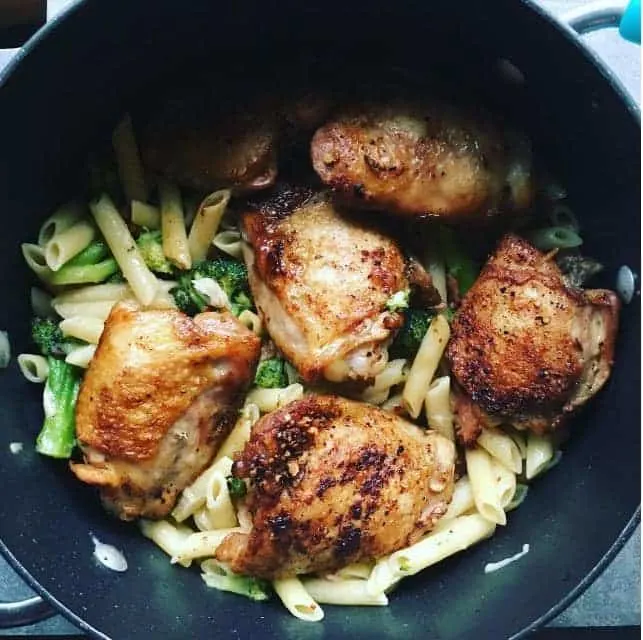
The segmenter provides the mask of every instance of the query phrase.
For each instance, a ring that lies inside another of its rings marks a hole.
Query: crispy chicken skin
[[[451,337],[446,354],[460,389],[456,397],[455,409],[461,439],[467,444],[475,442],[483,425],[490,420],[499,418],[539,433],[555,428],[564,422],[566,417],[595,394],[607,380],[611,369],[618,321],[619,303],[615,294],[607,290],[579,290],[565,285],[560,270],[551,255],[544,255],[522,238],[511,234],[504,236],[476,282],[466,295],[453,321]]]
[[[311,382],[323,377],[336,382],[347,380],[370,380],[382,370],[388,358],[386,345],[403,321],[403,314],[386,311],[386,302],[392,294],[409,286],[405,273],[405,259],[399,247],[392,239],[337,210],[324,193],[314,193],[307,189],[282,186],[248,208],[241,218],[245,240],[244,257],[248,268],[250,285],[255,302],[276,345],[297,368],[304,380]]]
[[[97,351],[84,378],[76,408],[77,437],[85,458],[85,464],[72,464],[72,469],[80,480],[100,487],[103,502],[107,509],[126,521],[137,517],[162,518],[170,512],[178,495],[208,464],[235,421],[236,412],[246,387],[251,381],[260,350],[260,340],[228,313],[203,313],[191,318],[175,310],[140,310],[135,303],[118,303],[108,317]]]
[[[530,205],[532,198],[531,155],[528,141],[519,135],[503,131],[484,117],[464,113],[447,104],[434,102],[423,104],[370,104],[354,107],[340,113],[317,130],[312,140],[311,151],[313,165],[321,180],[356,206],[379,209],[401,215],[449,219],[483,219],[505,211],[522,210]]]
[[[245,502],[253,522],[251,532],[229,534],[215,553],[219,560],[230,564],[233,571],[270,579],[312,572],[333,571],[352,562],[380,557],[414,542],[431,529],[446,510],[453,491],[455,452],[453,443],[435,432],[424,431],[390,413],[373,406],[338,397],[311,395],[263,417],[253,428],[250,440],[233,465],[233,475],[249,481],[250,488]]]

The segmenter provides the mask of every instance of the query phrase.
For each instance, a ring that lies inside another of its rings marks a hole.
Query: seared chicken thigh
[[[467,445],[475,442],[483,425],[490,419],[501,419],[540,433],[557,427],[568,415],[594,395],[605,383],[611,371],[619,307],[617,296],[609,290],[581,290],[567,286],[552,255],[544,255],[525,240],[514,235],[506,235],[483,269],[479,278],[464,298],[452,324],[451,338],[446,354],[461,391],[456,400],[456,412],[460,436]]]
[[[387,311],[386,302],[397,291],[408,289],[404,256],[395,242],[381,233],[338,211],[324,194],[314,194],[307,189],[282,187],[248,209],[242,216],[243,233],[247,241],[244,252],[253,297],[275,344],[297,368],[305,381],[313,381],[321,377],[334,381],[371,379],[382,370],[388,359],[386,346],[403,321],[402,313]]]
[[[483,218],[505,211],[520,210],[529,206],[532,198],[531,156],[529,142],[519,135],[503,131],[486,119],[462,112],[450,105],[434,102],[428,104],[368,105],[358,106],[341,113],[318,129],[312,140],[311,151],[313,164],[322,181],[356,206],[380,209],[402,215],[451,219],[466,217],[470,219]]]
[[[251,381],[260,350],[260,340],[228,313],[203,313],[192,319],[176,310],[140,310],[135,303],[121,303],[115,306],[107,320],[97,351],[84,378],[76,408],[77,437],[85,458],[85,464],[72,464],[72,470],[83,481],[100,487],[102,500],[107,509],[125,521],[138,517],[161,518],[170,512],[178,495],[209,463],[234,422],[245,389]]]
[[[230,564],[233,571],[267,578],[283,577],[312,572],[332,571],[355,561],[378,558],[414,542],[431,529],[446,510],[453,491],[455,452],[453,443],[435,432],[424,431],[392,414],[373,406],[333,396],[308,396],[262,418],[254,427],[249,441],[233,466],[233,475],[248,481],[250,488],[245,501],[253,522],[250,533],[229,533],[215,553],[219,560]]]

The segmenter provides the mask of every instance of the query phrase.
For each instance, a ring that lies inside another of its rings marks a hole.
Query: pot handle
[[[641,40],[641,7],[640,0],[631,0],[627,8],[619,3],[608,0],[601,0],[563,14],[560,19],[578,33],[583,34],[596,30],[617,26],[622,37],[632,42],[640,44]]]
[[[40,596],[35,596],[27,599],[15,602],[0,602],[0,629],[26,625],[29,625],[53,616],[55,612]]]

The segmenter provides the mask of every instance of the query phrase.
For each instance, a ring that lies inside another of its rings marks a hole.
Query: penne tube
[[[284,388],[253,388],[247,395],[246,402],[251,403],[256,405],[262,413],[267,413],[275,410],[303,397],[303,385],[296,383]]]
[[[188,244],[191,257],[194,262],[200,261],[205,259],[217,231],[220,223],[229,201],[231,193],[228,189],[214,192],[206,197],[200,205],[193,220],[188,239]]]
[[[221,251],[237,259],[242,259],[243,256],[241,235],[238,229],[229,229],[217,233],[214,238],[212,244]]]
[[[81,368],[87,369],[94,356],[96,349],[96,345],[92,344],[80,346],[73,350],[66,356],[65,361],[66,362]]]
[[[202,574],[202,578],[208,587],[214,588],[223,591],[239,594],[256,601],[264,601],[269,599],[269,595],[266,582],[263,580],[246,576],[234,574],[225,564],[213,559],[207,559],[201,563]]]
[[[144,536],[151,540],[172,558],[176,557],[181,551],[184,544],[193,533],[188,527],[181,525],[174,525],[166,520],[153,521],[142,519],[139,522],[140,529]],[[175,561],[184,566],[190,566],[192,560]]]
[[[390,394],[391,388],[402,384],[407,378],[408,371],[406,367],[407,361],[404,359],[397,359],[388,362],[383,371],[376,376],[372,385],[366,388],[362,393],[362,400],[374,404],[381,404],[387,400]]]
[[[453,413],[451,408],[450,389],[450,376],[443,376],[434,380],[430,385],[425,397],[425,409],[428,426],[446,437],[452,441],[455,441],[455,435]]]
[[[247,403],[243,408],[232,430],[220,448],[214,461],[217,462],[224,457],[233,458],[235,453],[242,450],[249,439],[252,427],[258,420],[260,416],[259,407],[252,403]]]
[[[126,114],[113,131],[112,142],[121,183],[127,201],[138,200],[144,202],[148,199],[148,190],[146,185],[144,173],[130,115]]]
[[[452,498],[447,510],[440,523],[457,517],[473,510],[475,505],[471,483],[466,474],[455,483]]]
[[[369,577],[375,563],[363,561],[365,562],[356,562],[341,568],[333,574],[333,579],[350,579],[355,578],[365,580]]]
[[[215,531],[205,531],[193,533],[181,540],[177,547],[172,555],[171,561],[174,565],[177,563],[188,567],[192,560],[199,558],[209,557],[213,557],[217,548],[230,533],[241,532],[240,528],[229,528]]]
[[[38,245],[44,248],[47,243],[55,236],[63,232],[74,225],[81,219],[85,212],[85,207],[80,203],[76,201],[71,201],[58,208],[42,225],[39,231],[38,238]]]
[[[504,511],[513,499],[515,494],[517,485],[516,474],[508,469],[496,459],[492,457],[491,461],[493,474],[497,487],[497,491],[501,506]]]
[[[106,320],[116,302],[108,300],[91,302],[60,302],[56,297],[52,303],[54,309],[62,318],[66,319],[79,316],[84,317],[91,317],[102,321]]]
[[[94,302],[107,301],[115,302],[125,298],[133,293],[128,284],[112,283],[83,286],[60,294],[52,301],[57,304]]]
[[[405,411],[403,407],[403,401],[402,394],[401,393],[393,395],[381,405],[382,409],[389,411],[398,415],[402,415]]]
[[[225,477],[230,475],[233,462],[231,458],[227,457],[221,457],[214,462],[209,468],[202,472],[200,476],[190,485],[184,489],[172,513],[172,517],[178,522],[182,522],[206,504],[208,487],[211,476],[220,473]]]
[[[323,619],[324,615],[323,611],[306,590],[300,579],[296,577],[273,580],[273,588],[281,600],[284,605],[292,615],[304,621],[319,621]]]
[[[64,336],[70,336],[92,344],[98,344],[104,328],[104,322],[100,319],[95,317],[73,316],[60,322],[59,326]]]
[[[160,212],[158,208],[135,199],[131,201],[131,218],[133,223],[139,226],[152,230],[160,229],[161,225],[161,219]]]
[[[49,366],[46,358],[40,355],[23,353],[23,354],[18,355],[17,360],[19,368],[24,377],[30,382],[35,383],[44,383],[47,379],[49,372]]]
[[[526,473],[526,479],[530,480],[537,476],[548,464],[552,459],[554,455],[554,448],[551,439],[544,436],[540,436],[530,431],[527,438]]]
[[[167,181],[161,181],[159,185],[159,192],[161,216],[161,224],[164,254],[174,264],[181,269],[188,269],[192,267],[192,262],[185,227],[184,215],[180,192],[177,186]]]
[[[210,475],[206,490],[206,508],[208,512],[209,519],[214,529],[221,529],[233,527],[238,525],[235,509],[232,503],[227,484],[226,477],[219,471]]]
[[[449,338],[450,332],[449,324],[442,314],[438,314],[432,321],[421,343],[410,370],[403,391],[403,405],[408,414],[414,419],[418,417],[431,382]]]
[[[466,465],[476,508],[479,513],[490,522],[502,525],[506,525],[506,515],[501,504],[497,481],[494,476],[494,470],[491,458],[487,452],[479,448],[465,450]]]
[[[253,331],[256,335],[261,336],[263,333],[263,326],[261,318],[255,313],[249,310],[245,310],[236,318],[249,329]]]
[[[367,581],[363,579],[330,580],[319,578],[303,579],[303,586],[315,602],[339,605],[368,606],[388,606],[388,597],[382,592],[373,594],[367,591]]]
[[[45,260],[52,271],[57,271],[67,262],[84,250],[93,240],[96,234],[96,229],[88,220],[81,220],[64,231],[56,234],[45,246]]]
[[[527,441],[526,434],[517,430],[512,426],[508,425],[504,425],[502,430],[505,430],[515,443],[520,453],[523,460],[527,457]]]
[[[23,243],[21,246],[21,250],[26,263],[29,267],[43,282],[48,283],[53,275],[53,272],[47,264],[43,248],[39,245],[27,243]]]
[[[497,525],[478,514],[460,516],[451,521],[448,527],[443,527],[438,531],[428,535],[413,545],[395,552],[389,556],[379,560],[376,564],[366,586],[369,593],[374,594],[385,592],[398,582],[401,578],[415,574],[424,569],[435,564],[448,557],[466,549],[480,541],[492,535]]]
[[[123,274],[138,299],[144,305],[150,304],[156,294],[158,287],[158,281],[146,265],[140,252],[127,226],[108,196],[104,195],[90,203],[92,214]]]
[[[515,474],[522,473],[522,457],[519,449],[515,442],[509,435],[498,429],[492,428],[485,428],[482,432],[477,441],[478,445],[484,449],[495,459]]]

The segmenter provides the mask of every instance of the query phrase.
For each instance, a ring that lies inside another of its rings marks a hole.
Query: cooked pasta
[[[116,260],[125,278],[142,304],[147,305],[153,300],[158,288],[158,281],[146,265],[130,232],[120,215],[107,195],[103,195],[99,198],[91,202],[90,207],[95,220]]]
[[[43,247],[36,244],[24,243],[21,246],[21,250],[26,263],[29,267],[43,282],[48,283],[53,275],[52,271],[47,264]]]
[[[104,322],[99,318],[88,316],[73,316],[61,321],[59,326],[64,335],[76,338],[92,344],[97,344],[104,329]]]
[[[52,302],[53,308],[62,318],[66,319],[74,317],[90,317],[104,321],[108,316],[111,311],[112,307],[116,304],[116,300],[99,300],[92,302],[69,302],[61,301],[56,297]]]
[[[495,459],[515,474],[521,473],[522,469],[522,457],[519,449],[516,443],[509,435],[498,429],[490,428],[485,428],[478,438],[477,443],[491,455]]]
[[[142,227],[152,230],[160,229],[161,225],[161,216],[158,208],[135,199],[131,201],[131,218],[133,223]]]
[[[45,259],[49,268],[53,271],[58,271],[63,265],[82,251],[91,243],[96,234],[96,229],[88,220],[80,220],[70,227],[61,232],[55,234],[44,247],[45,251]]]
[[[246,327],[250,329],[257,335],[261,336],[263,333],[263,324],[261,318],[255,313],[249,310],[245,310],[238,316],[238,320],[243,323]]]
[[[382,372],[376,376],[373,385],[366,388],[362,395],[362,399],[366,402],[374,404],[381,404],[387,400],[390,394],[391,389],[405,382],[408,372],[406,368],[407,361],[404,359],[397,359],[388,362]]]
[[[115,154],[120,179],[127,201],[138,200],[144,202],[149,198],[143,169],[130,115],[126,114],[116,127],[112,136],[112,142]]]
[[[182,269],[188,269],[192,266],[192,262],[185,227],[183,207],[179,190],[175,185],[166,181],[161,181],[159,185],[159,192],[161,216],[161,224],[164,254],[173,264]]]
[[[430,385],[425,397],[425,410],[428,426],[451,440],[455,441],[455,435],[453,413],[451,408],[450,391],[450,376],[443,376],[434,380]]]
[[[374,594],[368,592],[366,580],[358,579],[329,580],[320,578],[303,579],[303,586],[314,601],[321,603],[340,605],[373,606],[388,606],[388,597],[382,592]]]
[[[216,233],[230,198],[230,190],[221,190],[208,195],[201,204],[198,209],[192,223],[188,240],[189,249],[192,260],[196,262],[205,259]]]
[[[23,353],[18,355],[17,362],[21,372],[26,379],[33,383],[44,383],[48,377],[49,371],[49,366],[46,358],[40,355]]]
[[[106,283],[108,284],[102,284],[83,286],[59,294],[53,299],[53,304],[81,303],[109,301],[114,302],[123,299],[133,293],[128,284]]]
[[[88,368],[91,361],[94,356],[96,349],[96,345],[92,344],[80,346],[74,349],[66,356],[65,361],[68,363],[84,369]]]
[[[299,578],[295,577],[279,579],[273,582],[274,589],[284,605],[293,616],[305,621],[318,621],[324,618],[324,612],[307,591]]]
[[[471,483],[468,476],[465,475],[455,483],[452,499],[444,516],[443,521],[449,520],[464,514],[475,509],[475,503]]]
[[[497,488],[500,504],[504,511],[509,504],[510,504],[514,497],[516,490],[517,483],[516,474],[507,468],[495,458],[491,458],[491,462],[493,475]]]
[[[258,420],[260,416],[260,412],[259,408],[256,404],[248,402],[241,411],[233,429],[223,443],[216,456],[215,463],[224,458],[232,458],[235,453],[242,450],[250,435],[251,428]]]
[[[55,236],[63,232],[78,222],[84,214],[84,208],[79,202],[71,201],[58,208],[42,225],[38,234],[38,245],[44,248],[47,243]]]
[[[554,455],[554,448],[551,439],[545,436],[540,436],[530,431],[527,440],[527,452],[525,464],[526,474],[527,481],[537,476],[548,464],[552,459]]]
[[[444,316],[440,314],[433,319],[421,343],[410,369],[403,392],[403,403],[406,410],[412,418],[417,418],[419,414],[427,392],[448,341],[450,332],[449,326]]]
[[[194,560],[199,558],[212,557],[217,548],[228,534],[241,531],[237,528],[223,529],[193,533],[186,537],[181,539],[172,553],[171,562],[187,566]]]
[[[303,397],[304,390],[302,384],[296,383],[283,388],[266,389],[262,388],[256,388],[250,391],[247,396],[247,401],[257,406],[261,412],[266,413],[273,411],[287,404]]]
[[[236,229],[229,229],[217,233],[214,238],[212,244],[221,251],[237,259],[242,259],[242,242],[240,232]]]
[[[506,516],[502,506],[499,492],[498,483],[494,475],[494,469],[490,455],[481,448],[465,449],[466,467],[470,482],[476,508],[481,515],[490,522],[502,525],[506,525]]]
[[[172,558],[178,557],[182,552],[185,543],[194,532],[188,527],[180,524],[175,526],[166,520],[153,521],[142,519],[138,523],[144,536],[150,539]],[[175,561],[186,567],[191,565],[191,559],[180,560]]]

